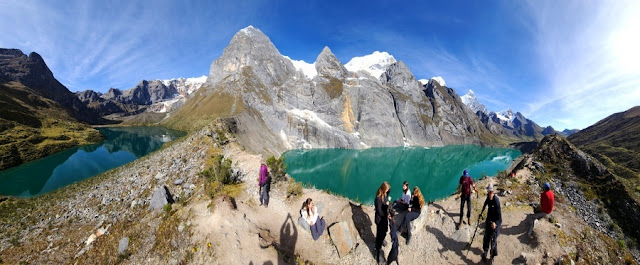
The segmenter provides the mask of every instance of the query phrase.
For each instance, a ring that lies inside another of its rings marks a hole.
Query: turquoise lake
[[[165,143],[185,135],[181,132],[161,127],[108,127],[110,128],[97,128],[107,139],[97,144],[81,146],[70,149],[2,171],[0,171],[0,195],[8,195],[22,197],[31,197],[43,194],[78,181],[94,176],[142,157],[158,149]]]
[[[473,145],[420,148],[419,147],[373,148],[360,150],[346,149],[327,149],[295,150],[289,151],[284,154],[288,172],[293,178],[307,186],[311,186],[345,196],[353,200],[372,205],[377,189],[383,181],[388,181],[391,186],[390,194],[394,200],[400,197],[403,181],[408,181],[411,189],[415,186],[419,186],[427,201],[443,198],[452,194],[456,190],[459,179],[464,169],[468,169],[475,180],[485,175],[494,176],[498,171],[505,170],[509,167],[514,159],[522,154],[519,150],[503,148],[482,147]]]

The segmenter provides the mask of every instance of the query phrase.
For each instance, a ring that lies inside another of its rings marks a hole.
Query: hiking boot
[[[481,259],[482,262],[486,263],[487,261],[487,260],[486,256],[482,256]]]
[[[461,223],[458,223],[456,226],[456,230],[459,230],[461,225]]]
[[[412,239],[408,238],[406,240],[406,245],[409,245],[411,240]]]

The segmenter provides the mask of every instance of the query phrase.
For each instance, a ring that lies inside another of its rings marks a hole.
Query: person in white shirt
[[[301,215],[304,219],[309,225],[313,239],[316,240],[322,235],[325,229],[326,224],[325,220],[321,217],[319,217],[317,208],[314,204],[312,199],[308,198],[304,203],[301,211]]]

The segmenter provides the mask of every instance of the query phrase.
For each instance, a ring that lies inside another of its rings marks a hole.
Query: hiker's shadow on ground
[[[372,225],[373,225],[369,216],[362,208],[362,206],[354,204],[355,203],[349,202],[352,213],[352,219],[355,226],[360,236],[370,250],[372,256],[375,256],[375,237],[371,229]]]
[[[474,262],[467,257],[467,242],[460,242],[453,239],[445,235],[441,230],[431,227],[427,227],[426,229],[429,233],[433,234],[442,246],[442,248],[437,250],[441,255],[445,252],[449,251],[453,252],[460,257],[465,264],[473,264]],[[482,250],[472,247],[468,254],[471,255],[478,255],[478,256],[482,254]],[[481,235],[476,235],[476,241],[479,236],[481,241]]]
[[[533,214],[527,214],[527,216],[517,225],[509,227],[502,227],[501,234],[508,235],[520,235],[516,238],[523,244],[529,245],[533,248],[537,248],[539,244],[537,237],[529,238],[528,235],[528,231],[533,220]]]
[[[292,215],[288,213],[287,217],[281,227],[280,231],[280,235],[279,252],[285,255],[284,256],[283,259],[278,259],[279,263],[288,264],[292,261],[295,261],[295,248],[298,236],[296,225],[291,216]]]

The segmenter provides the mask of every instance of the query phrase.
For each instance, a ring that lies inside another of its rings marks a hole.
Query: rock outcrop
[[[577,148],[563,137],[558,135],[550,135],[543,139],[534,154],[534,158],[555,167],[555,170],[545,169],[551,172],[560,172],[555,176],[567,189],[580,189],[583,193],[587,189],[595,195],[618,226],[622,228],[625,234],[636,240],[640,240],[640,230],[637,229],[637,225],[640,221],[640,205],[625,186],[611,171],[596,159]],[[605,230],[595,222],[589,222],[590,217],[586,215],[581,216],[596,229]],[[583,200],[580,196],[565,195],[570,199]],[[569,182],[575,182],[581,185],[573,185]],[[587,207],[581,206],[575,208],[587,209]]]

